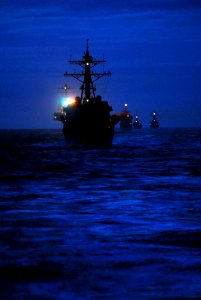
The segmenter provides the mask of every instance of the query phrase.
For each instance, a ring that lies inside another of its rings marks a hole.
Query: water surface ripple
[[[116,132],[113,146],[109,149],[78,149],[66,148],[60,130],[8,130],[0,131],[0,253],[0,299],[27,299],[140,299],[201,299],[201,167],[201,129],[142,129],[128,133]]]

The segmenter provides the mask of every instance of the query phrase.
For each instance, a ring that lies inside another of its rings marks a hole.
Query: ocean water
[[[116,132],[113,145],[110,149],[77,149],[67,148],[60,130],[8,130],[0,131],[0,284],[0,299],[10,300],[45,299],[71,300],[100,299],[201,299],[201,129],[141,129],[126,133]]]

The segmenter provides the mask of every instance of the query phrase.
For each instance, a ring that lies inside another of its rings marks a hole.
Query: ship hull
[[[157,122],[151,122],[150,127],[151,128],[159,128],[159,123]]]
[[[128,131],[126,130],[132,130],[132,118],[131,120],[125,119],[127,120],[121,120],[120,123],[120,129]]]
[[[135,124],[133,125],[134,129],[141,129],[142,127],[142,125],[140,124]]]
[[[112,145],[115,124],[118,122],[118,118],[110,115],[111,108],[106,101],[101,101],[103,102],[79,104],[67,107],[65,111],[66,115],[63,121],[63,133],[65,137],[67,143],[78,146],[101,147],[108,147]]]
[[[114,128],[96,128],[92,126],[88,129],[83,127],[76,130],[74,129],[76,128],[71,128],[66,124],[64,124],[63,129],[63,134],[65,138],[66,144],[70,146],[84,147],[97,148],[104,148],[111,147],[113,141],[114,133]]]

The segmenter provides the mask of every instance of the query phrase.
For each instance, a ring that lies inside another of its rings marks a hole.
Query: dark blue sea
[[[77,149],[69,148],[65,145],[61,130],[0,130],[0,300],[47,300],[56,299],[60,300],[141,299],[201,299],[201,129],[182,129],[145,129],[128,132],[116,132],[113,145],[110,149]]]

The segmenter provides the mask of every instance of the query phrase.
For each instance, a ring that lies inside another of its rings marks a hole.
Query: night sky
[[[131,114],[139,114],[141,122],[147,127],[153,111],[157,111],[162,127],[201,126],[201,0],[112,0],[108,1],[88,0],[60,0],[56,1],[50,0],[22,1],[0,0],[0,128],[61,128],[63,124],[53,121],[53,113],[57,110],[62,94],[60,88],[65,82],[71,86],[70,96],[80,95],[79,82],[63,77],[64,71],[80,70],[73,65],[68,64],[69,59],[80,59],[86,47],[86,38],[89,38],[89,48],[92,56],[98,59],[104,58],[108,61],[103,68],[112,72],[112,76],[97,81],[97,94],[101,94],[112,105],[114,113],[121,111],[126,102]],[[102,64],[97,70],[103,71]]]

